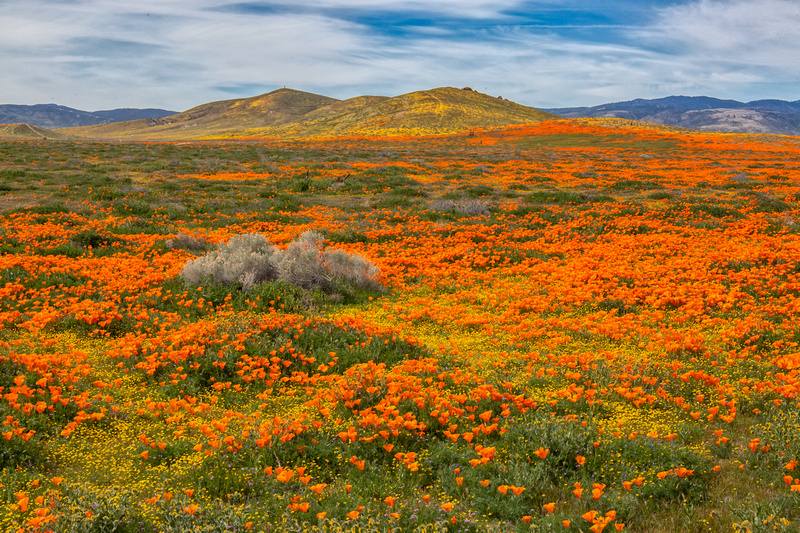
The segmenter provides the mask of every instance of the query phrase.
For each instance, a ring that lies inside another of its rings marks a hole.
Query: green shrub
[[[153,213],[153,207],[148,202],[140,200],[124,201],[126,199],[122,199],[119,201],[114,203],[114,213],[124,216],[150,217]]]
[[[46,202],[30,207],[24,207],[11,210],[10,213],[24,213],[28,212],[43,215],[50,215],[71,213],[71,210],[66,206],[62,204]]]
[[[329,242],[344,243],[364,243],[369,242],[369,238],[366,234],[351,228],[346,229],[346,230],[338,232],[327,232],[327,239]]]
[[[790,205],[783,201],[762,196],[761,197],[757,197],[755,205],[753,207],[753,211],[759,213],[770,213],[783,212],[791,209]]]
[[[671,199],[674,197],[673,194],[666,191],[659,191],[649,194],[648,198],[655,200],[667,199]]]
[[[77,233],[71,240],[72,244],[85,248],[99,248],[113,245],[117,243],[123,243],[122,239],[109,234],[99,233],[93,230]]]
[[[406,187],[402,188],[391,189],[388,193],[395,196],[412,198],[419,197],[425,197],[429,194],[420,189],[412,187]]]
[[[476,185],[464,189],[467,195],[472,198],[477,198],[489,196],[493,196],[495,192],[494,188],[490,186],[486,185]]]
[[[716,218],[722,218],[731,217],[735,219],[740,219],[744,218],[744,214],[738,210],[717,205],[709,204],[695,204],[690,206],[690,211],[695,214],[704,214]]]
[[[641,180],[620,180],[609,186],[608,189],[614,191],[637,191],[657,189],[661,188],[660,184],[651,181]]]
[[[296,176],[291,180],[290,185],[290,189],[299,192],[305,192],[309,191],[312,187],[313,182],[308,171],[307,170],[304,174],[300,174]]]
[[[273,200],[272,205],[275,212],[285,212],[298,213],[302,208],[301,200],[297,197],[286,194],[276,194]]]
[[[539,204],[548,205],[553,204],[558,205],[587,203],[594,201],[585,194],[569,191],[541,191],[533,192],[525,198],[528,204]]]
[[[410,207],[416,205],[406,197],[388,197],[380,200],[373,205],[374,208],[389,208],[387,209],[402,207]]]

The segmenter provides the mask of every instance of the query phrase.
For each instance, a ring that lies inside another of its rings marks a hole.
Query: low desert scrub
[[[209,279],[214,282],[226,285],[240,285],[245,291],[257,283],[277,279],[277,273],[276,262],[274,258],[278,250],[262,236],[257,234],[247,234],[234,237],[225,244],[187,263],[184,267],[181,275],[187,283],[198,285]]]
[[[454,212],[470,216],[485,216],[491,214],[491,204],[484,200],[475,199],[458,201],[451,199],[438,199],[429,202],[428,207],[431,211],[448,212]]]
[[[349,293],[351,289],[378,291],[384,288],[379,280],[380,273],[378,268],[360,255],[351,255],[341,250],[325,248],[323,235],[310,229],[288,245],[285,250],[281,250],[269,243],[263,235],[253,234],[238,235],[219,247],[187,263],[181,274],[186,283],[196,285],[209,281],[230,286],[237,286],[246,291],[256,284],[269,281],[280,280],[308,290],[320,289],[327,293]]]

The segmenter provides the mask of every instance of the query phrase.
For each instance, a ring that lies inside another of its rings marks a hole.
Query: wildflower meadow
[[[0,530],[19,533],[356,531],[459,532],[794,532],[800,527],[800,138],[690,132],[611,120],[571,120],[428,137],[369,137],[287,141],[257,138],[176,143],[6,140],[0,148]]]

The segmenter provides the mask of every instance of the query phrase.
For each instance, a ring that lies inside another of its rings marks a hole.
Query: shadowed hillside
[[[409,93],[395,97],[365,96],[342,100],[289,89],[280,89],[257,97],[208,103],[172,116],[153,120],[142,120],[64,130],[73,135],[105,139],[142,140],[183,140],[209,138],[228,138],[257,136],[270,137],[312,138],[357,135],[429,135],[536,122],[553,119],[553,115],[500,98],[476,92],[469,89],[439,88]]]

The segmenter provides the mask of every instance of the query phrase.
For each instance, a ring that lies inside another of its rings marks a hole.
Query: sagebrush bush
[[[278,269],[281,279],[298,286],[308,289],[323,287],[329,284],[329,278],[322,250],[322,235],[310,230],[305,232],[297,239],[291,243],[281,255],[278,262]]]
[[[436,211],[445,212],[452,211],[470,216],[482,216],[491,214],[491,205],[488,201],[472,199],[474,200],[457,201],[452,199],[443,199],[445,198],[432,201],[428,204],[428,208],[432,211]]]
[[[213,282],[229,285],[240,285],[245,291],[257,283],[277,279],[278,275],[277,263],[275,256],[278,252],[277,248],[268,242],[262,235],[254,234],[245,234],[234,237],[225,244],[189,262],[185,265],[181,274],[185,282],[193,284],[200,284],[209,278]]]
[[[325,249],[323,234],[308,229],[283,251],[270,244],[263,236],[256,234],[241,235],[233,238],[227,243],[187,263],[181,274],[186,283],[198,285],[208,280],[225,285],[238,285],[245,291],[256,284],[277,279],[309,290],[318,288],[328,292],[335,292],[346,286],[367,290],[378,291],[383,288],[379,278],[380,273],[377,267],[360,255],[351,255],[341,250]]]
[[[383,287],[379,280],[380,273],[378,268],[373,264],[360,255],[351,255],[341,250],[325,250],[325,263],[334,280],[346,280],[361,288],[378,291],[382,289]]]

